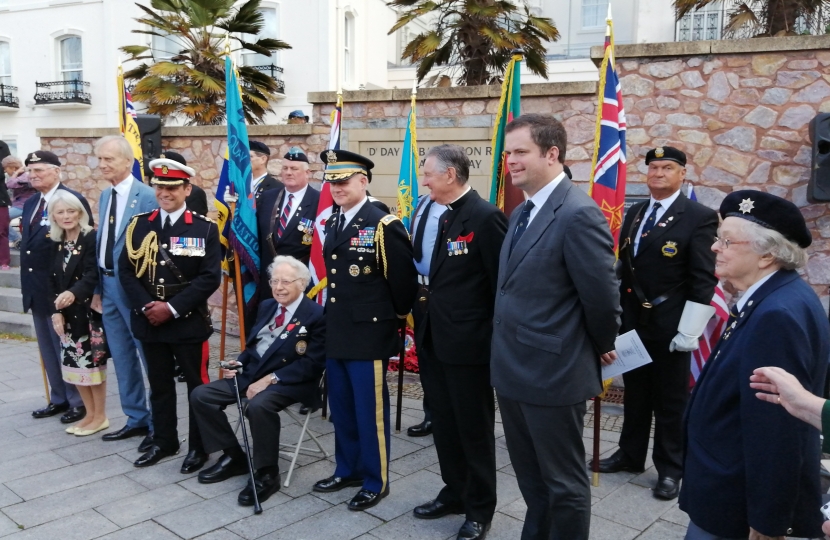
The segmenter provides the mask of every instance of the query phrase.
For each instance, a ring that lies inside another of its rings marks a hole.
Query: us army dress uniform
[[[333,478],[316,483],[314,491],[335,491],[320,484],[338,482],[337,490],[344,485],[362,485],[363,490],[383,497],[388,491],[388,465],[390,452],[389,397],[385,376],[389,358],[398,355],[401,349],[400,320],[409,313],[417,290],[417,275],[412,258],[412,248],[406,229],[398,218],[383,212],[365,198],[353,218],[338,231],[342,211],[334,212],[327,222],[324,249],[328,282],[326,308],[326,344],[328,393],[335,430],[336,469]],[[331,182],[345,181],[360,172],[370,178],[371,161],[351,152],[336,150],[323,153],[328,166],[324,181]]]
[[[221,282],[220,247],[217,225],[206,217],[192,213],[183,206],[177,211],[167,216],[178,216],[168,229],[164,225],[164,213],[160,208],[134,217],[128,226],[125,246],[119,262],[119,277],[131,305],[131,325],[134,335],[141,343],[147,359],[154,429],[153,446],[135,465],[140,466],[152,465],[163,457],[177,452],[179,447],[174,370],[177,361],[187,382],[188,398],[194,388],[209,381],[207,370],[209,336],[214,332],[206,301],[217,289]],[[150,163],[154,171],[153,184],[172,185],[188,182],[187,175],[194,175],[194,170],[169,159],[158,159]],[[174,316],[159,326],[152,326],[143,311],[150,302],[165,302],[172,308]],[[189,416],[189,451],[198,455],[204,454],[202,442],[192,410]],[[152,451],[161,456],[153,461]],[[145,456],[150,463],[139,464]]]

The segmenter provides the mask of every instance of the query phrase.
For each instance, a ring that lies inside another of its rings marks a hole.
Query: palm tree
[[[249,0],[235,9],[233,0],[150,0],[150,7],[136,4],[146,15],[135,19],[150,30],[133,30],[134,33],[156,36],[175,44],[176,51],[169,57],[164,57],[164,52],[149,46],[126,46],[119,49],[130,56],[128,60],[143,61],[140,65],[126,72],[125,79],[137,81],[132,94],[133,100],[147,104],[149,114],[159,114],[162,118],[181,117],[189,125],[217,125],[225,122],[225,75],[224,58],[227,34],[235,47],[232,51],[246,50],[267,56],[278,50],[292,48],[286,43],[277,39],[263,38],[252,41],[263,27],[263,17],[259,10],[260,0]],[[264,114],[272,111],[269,101],[273,100],[278,87],[276,80],[252,67],[242,66],[238,68],[246,120],[251,124],[262,123]]]
[[[526,4],[520,7],[508,0],[390,0],[387,5],[397,8],[403,8],[398,20],[388,33],[390,34],[419,17],[432,18],[431,29],[418,35],[409,42],[402,54],[402,58],[418,64],[417,77],[419,83],[434,67],[445,66],[428,82],[447,81],[448,77],[445,72],[456,76],[456,83],[460,85],[498,84],[515,49],[522,49],[529,70],[547,79],[547,68],[545,42],[558,40],[561,35],[550,18],[533,16]]]
[[[823,34],[825,30],[822,25],[809,24],[811,19],[822,14],[830,4],[827,0],[747,0],[736,5],[728,11],[729,18],[724,28],[724,36],[731,37],[741,34],[746,34],[752,36],[777,36],[798,35],[797,23],[800,18],[811,26],[821,26],[813,30]],[[717,0],[673,0],[678,20],[692,10],[702,8]]]

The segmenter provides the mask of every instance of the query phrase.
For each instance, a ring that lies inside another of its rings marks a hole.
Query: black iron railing
[[[89,82],[77,80],[68,80],[66,81],[43,82],[45,83],[36,82],[36,88],[35,101],[36,105],[75,103],[84,104],[91,104],[91,96],[85,89],[90,86]]]
[[[750,25],[745,25],[733,33],[726,32],[726,28],[731,15],[735,10],[744,5],[744,0],[720,0],[711,3],[702,9],[695,10],[687,14],[676,23],[676,41],[716,40],[723,39],[741,39],[754,37],[763,29]],[[819,35],[830,33],[830,10],[820,5],[815,12],[809,15],[801,15],[796,19],[793,31],[801,35]],[[761,7],[753,8],[757,18],[762,19]]]
[[[4,107],[19,108],[19,102],[18,98],[14,94],[18,89],[14,86],[0,84],[0,107]]]
[[[273,65],[251,66],[252,68],[265,73],[275,80],[277,87],[277,92],[284,94],[285,92],[285,84],[280,75],[284,72],[283,68],[272,64]]]

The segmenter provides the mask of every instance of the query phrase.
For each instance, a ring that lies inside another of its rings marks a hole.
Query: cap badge
[[[655,156],[658,158],[662,158],[664,155],[664,149],[661,147],[657,147],[655,150]]]
[[[328,151],[326,154],[326,159],[328,164],[336,164],[337,162],[337,157],[336,153],[332,151]]]
[[[162,170],[162,174],[168,174],[169,171],[168,166],[164,165],[161,170]]]
[[[738,208],[743,214],[747,214],[751,212],[754,208],[754,203],[751,199],[747,198],[748,199],[743,199]]]
[[[165,159],[166,157],[164,153],[161,153],[159,157],[161,159]]]
[[[41,160],[35,153],[32,153],[29,158],[29,161],[32,162],[37,162]]]

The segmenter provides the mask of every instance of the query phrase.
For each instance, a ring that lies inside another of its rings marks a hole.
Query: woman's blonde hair
[[[55,242],[62,242],[64,239],[64,230],[54,221],[54,209],[60,201],[69,208],[79,211],[79,222],[82,233],[87,233],[93,229],[89,224],[89,215],[80,200],[76,196],[66,189],[57,189],[52,196],[47,206],[47,214],[49,219],[50,229],[50,238]]]

